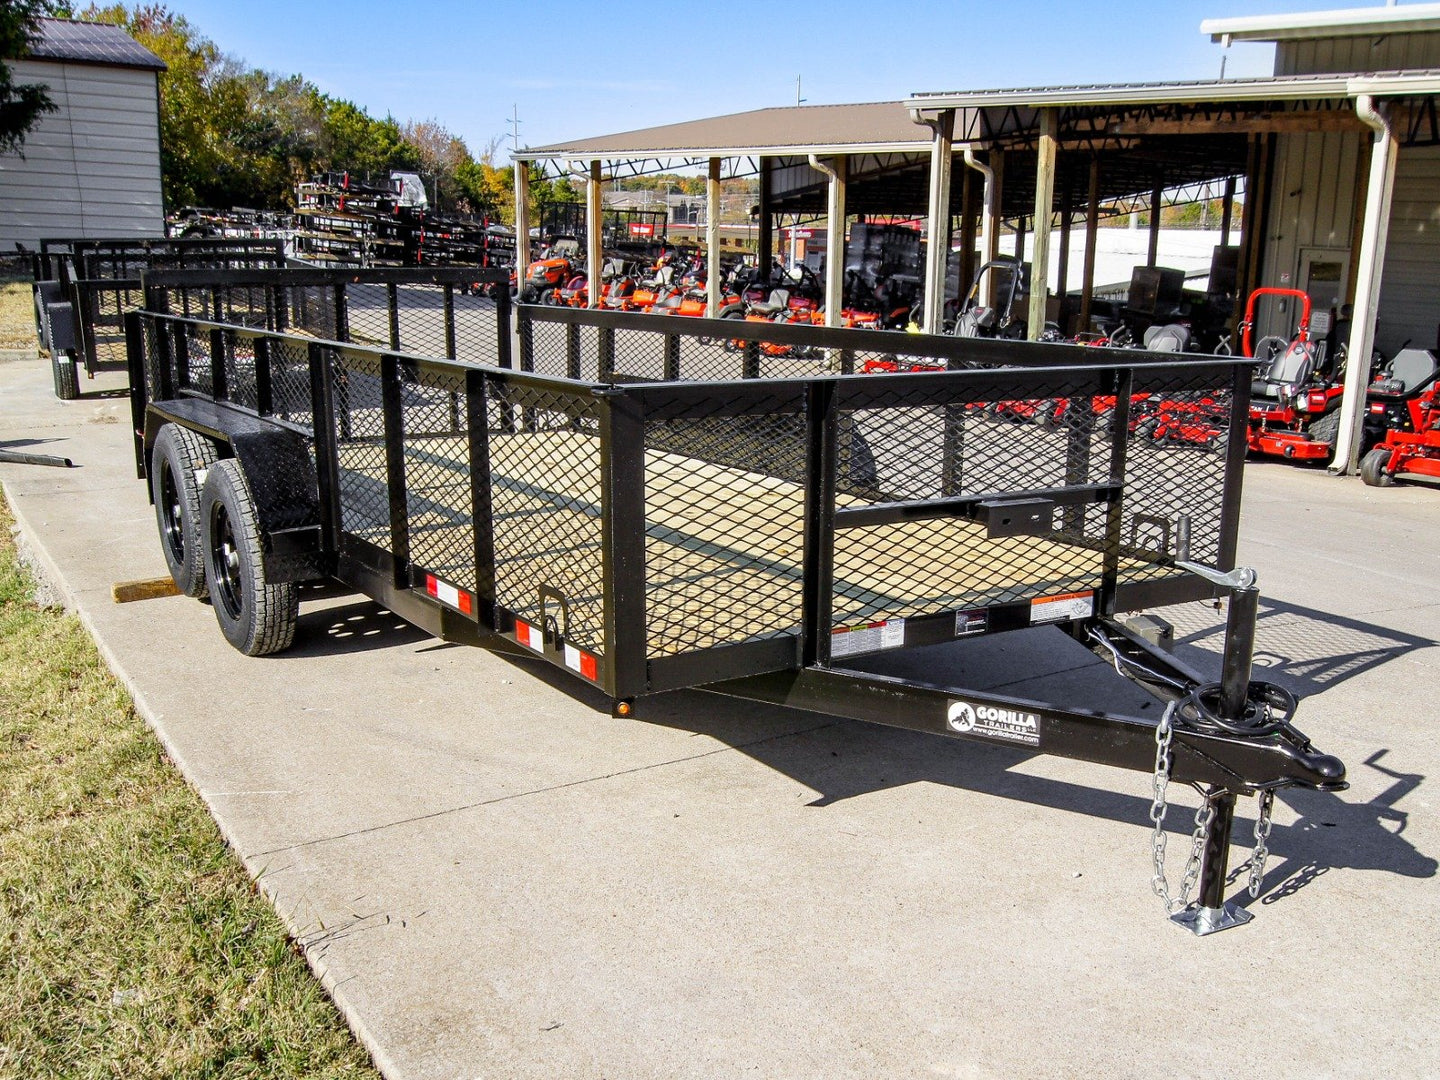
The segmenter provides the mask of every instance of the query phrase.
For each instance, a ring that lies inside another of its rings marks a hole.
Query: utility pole
[[[512,117],[506,122],[511,126],[512,152],[518,152],[519,146],[519,126],[522,122],[518,115],[518,103],[512,106]]]
[[[796,82],[796,105],[798,106],[804,103],[806,100],[801,96],[802,92],[801,87],[801,75],[797,73]]]

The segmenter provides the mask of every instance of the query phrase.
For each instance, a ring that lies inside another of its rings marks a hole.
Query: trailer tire
[[[152,452],[150,472],[151,490],[163,554],[174,583],[183,595],[200,598],[207,595],[203,532],[200,505],[202,475],[216,463],[218,454],[212,441],[179,424],[167,423],[159,429]]]
[[[55,394],[61,400],[74,400],[79,398],[79,388],[77,366],[77,360],[57,348],[52,353],[52,363]]]
[[[1381,445],[1369,451],[1360,461],[1360,473],[1363,481],[1367,486],[1386,487],[1394,485],[1394,476],[1385,470],[1391,458],[1391,451]]]
[[[298,592],[295,583],[272,584],[265,580],[258,513],[249,485],[237,460],[220,460],[210,469],[201,494],[201,515],[205,537],[204,550],[207,581],[216,617],[224,636],[237,650],[251,657],[281,652],[292,644],[298,619]]]

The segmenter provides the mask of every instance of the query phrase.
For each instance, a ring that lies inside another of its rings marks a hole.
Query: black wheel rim
[[[162,536],[173,562],[178,565],[185,562],[185,535],[182,504],[179,489],[169,462],[162,459],[160,466],[160,507]]]
[[[242,612],[242,588],[240,576],[239,557],[232,523],[223,504],[216,502],[213,507],[210,534],[210,557],[213,581],[212,592],[222,605],[230,619],[239,619]]]

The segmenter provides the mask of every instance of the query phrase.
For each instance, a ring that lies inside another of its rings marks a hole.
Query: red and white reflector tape
[[[544,644],[543,635],[540,629],[516,618],[515,623],[515,638],[522,645],[538,652],[544,652]]]
[[[593,682],[598,680],[598,669],[596,657],[573,646],[566,644],[564,648],[564,658],[566,666]]]
[[[442,603],[455,609],[468,616],[473,615],[475,610],[474,596],[470,593],[438,578],[430,574],[426,574],[426,590],[428,594]]]

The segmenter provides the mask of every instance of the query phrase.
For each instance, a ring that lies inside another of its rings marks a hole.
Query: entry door
[[[1299,287],[1310,296],[1315,312],[1327,312],[1338,309],[1343,302],[1348,284],[1349,254],[1348,249],[1320,248],[1301,248]]]

